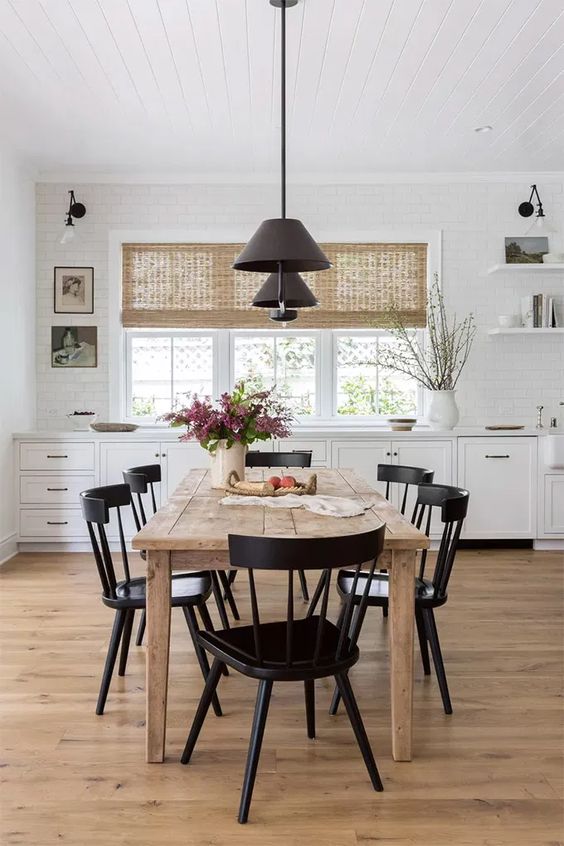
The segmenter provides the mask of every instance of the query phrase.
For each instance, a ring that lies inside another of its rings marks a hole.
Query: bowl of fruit
[[[315,495],[317,488],[317,474],[312,474],[306,482],[300,482],[290,475],[285,475],[281,477],[274,475],[265,481],[241,481],[236,471],[231,471],[226,481],[225,491],[230,494],[265,497],[281,497],[289,494],[308,495]]]
[[[73,430],[78,431],[88,431],[91,424],[95,423],[97,415],[92,411],[75,411],[74,412],[66,415],[72,426]]]

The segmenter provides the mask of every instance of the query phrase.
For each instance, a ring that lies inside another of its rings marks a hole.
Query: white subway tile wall
[[[538,291],[559,297],[559,314],[564,321],[563,274],[484,275],[488,267],[503,260],[504,236],[524,234],[527,222],[516,214],[517,205],[528,196],[528,179],[524,176],[523,183],[498,181],[437,184],[293,185],[289,187],[289,213],[304,220],[311,232],[321,238],[324,232],[374,231],[375,241],[390,227],[416,232],[440,229],[443,233],[442,282],[448,306],[460,315],[474,310],[479,329],[472,357],[457,389],[462,426],[504,421],[535,423],[535,405],[544,404],[546,419],[559,413],[558,401],[564,401],[564,335],[487,336],[487,329],[496,325],[497,315],[519,312],[521,296]],[[56,431],[64,426],[64,415],[73,410],[95,410],[103,421],[110,418],[109,368],[108,363],[109,318],[108,275],[109,233],[119,230],[154,230],[157,242],[160,230],[193,230],[214,240],[231,240],[235,225],[250,235],[260,220],[277,214],[278,188],[273,185],[219,185],[61,184],[41,183],[37,185],[37,427]],[[94,369],[52,369],[50,359],[50,329],[52,325],[98,325],[98,367]],[[93,315],[55,315],[53,311],[53,269],[55,265],[95,266],[95,311]],[[564,196],[562,181],[538,184],[545,210],[560,231],[550,238],[551,248],[563,250]],[[58,243],[70,186],[87,208],[87,216],[77,223],[77,239],[64,246]]]

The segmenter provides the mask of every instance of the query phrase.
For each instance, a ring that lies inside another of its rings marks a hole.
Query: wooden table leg
[[[170,551],[147,551],[147,629],[146,680],[146,761],[158,763],[164,761],[165,747],[170,633],[171,611],[171,572]]]
[[[392,725],[392,750],[394,761],[410,761],[412,756],[413,667],[414,663],[413,651],[414,625],[414,586],[416,555],[416,550],[393,550],[390,574],[389,618],[391,703]]]

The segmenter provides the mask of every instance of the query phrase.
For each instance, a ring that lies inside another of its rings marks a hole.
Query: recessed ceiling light
[[[474,129],[475,132],[480,133],[484,133],[489,132],[493,130],[493,127],[490,125],[482,125],[484,126],[479,126]]]

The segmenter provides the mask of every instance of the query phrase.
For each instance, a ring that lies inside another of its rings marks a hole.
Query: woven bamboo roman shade
[[[232,264],[243,248],[242,244],[197,244],[123,244],[122,269],[122,322],[125,327],[184,328],[267,328],[269,324],[264,310],[248,305],[265,278],[260,274],[232,270]],[[399,308],[406,324],[413,327],[426,326],[427,245],[419,243],[332,243],[320,245],[334,266],[320,273],[302,274],[320,302],[318,308],[300,310],[299,328],[359,328],[386,326],[386,308],[393,304]]]

